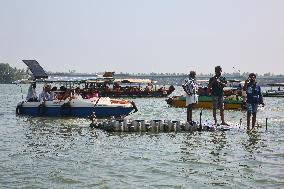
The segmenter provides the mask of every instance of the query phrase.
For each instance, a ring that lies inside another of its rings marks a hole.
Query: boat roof
[[[125,79],[114,79],[114,82],[117,83],[125,83],[132,84],[130,83],[141,84],[146,84],[155,83],[157,82],[150,79],[137,79],[127,78]]]
[[[241,80],[233,79],[229,79],[226,81],[233,83],[233,82],[237,83],[241,83],[243,81]]]
[[[52,82],[50,83],[57,82],[68,82],[79,83],[96,82],[100,81],[104,82],[107,81],[112,80],[112,77],[103,77],[97,76],[93,77],[95,76],[90,77],[86,76],[88,77],[83,76],[85,77],[53,77],[45,79],[37,80],[35,81],[38,82]]]
[[[32,82],[34,82],[34,81],[26,79],[22,79],[14,81],[13,80],[12,84],[28,84]]]
[[[269,86],[284,86],[284,83],[269,83],[271,84],[266,84]]]
[[[63,83],[67,82],[74,83],[80,83],[97,82],[103,82],[112,80],[112,78],[106,77],[51,77],[47,78],[44,78],[32,80],[28,80],[26,79],[18,80],[11,83],[16,84],[25,84],[34,82],[39,83]]]
[[[237,83],[241,83],[242,81],[243,80],[232,79],[228,79],[227,82],[233,83],[233,82]],[[210,81],[207,79],[203,79],[205,80],[197,80],[198,83],[207,83]]]

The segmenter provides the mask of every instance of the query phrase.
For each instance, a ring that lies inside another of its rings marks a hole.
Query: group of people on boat
[[[116,82],[110,83],[106,81],[102,83],[98,82],[98,83],[93,82],[88,84],[87,82],[85,89],[89,89],[94,90],[98,92],[100,96],[118,96],[122,95],[133,96],[147,96],[151,95],[156,96],[165,96],[170,94],[176,89],[172,86],[171,85],[168,89],[164,86],[162,86],[158,88],[151,83],[145,83],[133,82],[135,83],[128,82],[130,83],[124,82]]]
[[[78,87],[73,90],[69,89],[65,88],[67,87],[61,86],[59,89],[55,86],[51,88],[51,85],[44,85],[43,88],[42,92],[38,95],[37,96],[36,88],[36,84],[34,81],[30,86],[28,90],[28,93],[26,99],[29,102],[47,101],[60,100],[66,100],[67,98],[76,99],[83,99],[80,93],[80,88]]]
[[[216,126],[217,124],[217,119],[216,114],[218,108],[220,111],[221,125],[229,125],[225,122],[224,115],[224,88],[227,84],[227,80],[222,74],[222,70],[221,66],[215,66],[215,75],[209,79],[208,89],[212,91],[211,92],[213,107],[213,117]],[[263,99],[260,86],[256,83],[256,74],[250,73],[248,78],[245,82],[244,86],[242,88],[246,95],[247,119],[247,128],[250,129],[250,121],[252,116],[252,129],[256,128],[255,127],[256,119],[256,115],[259,104],[264,105]],[[187,121],[192,124],[192,112],[193,104],[198,103],[198,91],[199,87],[196,78],[196,71],[190,71],[189,77],[185,79],[185,80],[182,86],[185,92],[186,99],[187,113]]]

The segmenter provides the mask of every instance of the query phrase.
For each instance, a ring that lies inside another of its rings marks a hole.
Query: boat
[[[224,109],[229,110],[240,110],[245,108],[244,106],[243,99],[239,97],[236,95],[232,95],[230,96],[229,96],[224,99]],[[198,103],[193,105],[193,108],[198,108],[209,109],[213,109],[212,98],[211,96],[199,96],[198,99],[199,100]],[[166,100],[166,101],[170,106],[180,108],[186,108],[186,97],[184,96],[174,96],[167,99]]]
[[[243,96],[242,85],[244,82],[237,80],[229,80],[227,85],[228,86],[224,88],[224,109],[229,110],[240,110],[245,109],[245,97]],[[196,80],[199,84],[198,95],[199,93],[198,99],[198,103],[193,105],[193,109],[194,108],[213,109],[212,98],[209,89],[207,88],[208,80]],[[182,95],[178,96],[175,96],[167,98],[166,101],[170,106],[180,108],[185,108],[186,106],[186,97]]]
[[[75,86],[79,86],[86,81],[94,78],[66,78],[68,77],[60,78],[49,78],[43,69],[36,60],[22,60],[27,65],[29,69],[32,73],[33,79],[30,83],[38,83],[58,85],[62,85],[67,90],[65,91],[58,90],[54,91],[55,94],[60,96],[60,94],[66,94],[68,90],[68,95],[67,97],[49,100],[37,100],[37,99],[30,101],[31,100],[22,101],[17,104],[16,111],[17,115],[25,115],[37,117],[37,116],[56,117],[84,117],[86,118],[91,116],[102,117],[117,117],[126,116],[130,114],[138,111],[135,102],[121,99],[112,99],[108,97],[95,97],[75,98],[75,95],[72,95],[72,90],[73,92]],[[15,83],[19,84],[18,82]]]
[[[268,90],[263,92],[263,94],[262,92],[263,97],[284,97],[284,88],[282,90],[281,87],[284,87],[284,84],[284,83],[272,83],[267,85],[271,87],[272,88]],[[274,88],[276,87],[277,89]]]
[[[86,118],[90,117],[94,115],[99,118],[104,117],[115,117],[126,116],[133,112],[133,113],[137,111],[137,107],[136,107],[134,102],[130,102],[125,100],[117,99],[111,99],[107,97],[103,98],[96,97],[87,100],[85,99],[75,99],[57,100],[37,102],[31,102],[23,101],[18,103],[16,110],[17,115],[24,115],[36,117],[42,116],[47,117],[79,117]]]
[[[104,97],[159,97],[166,97],[172,93],[175,89],[173,85],[169,86],[170,87],[162,86],[158,86],[155,81],[148,79],[142,79],[126,78],[122,79],[118,78],[116,79],[112,79],[108,78],[107,80],[100,80],[94,79],[86,81],[86,88],[97,92],[99,96]]]

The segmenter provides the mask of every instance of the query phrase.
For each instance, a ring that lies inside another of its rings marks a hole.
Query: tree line
[[[22,79],[28,78],[28,73],[27,75],[26,70],[22,69],[17,69],[15,66],[14,68],[12,67],[7,63],[0,63],[0,83],[6,83],[4,84],[12,83],[14,81]]]

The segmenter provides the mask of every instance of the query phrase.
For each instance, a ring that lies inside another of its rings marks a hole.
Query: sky
[[[278,0],[0,0],[0,63],[9,63],[12,67],[27,68],[21,60],[26,59],[36,59],[46,71],[65,72],[72,70],[83,73],[92,73],[108,71],[135,73],[189,73],[190,70],[194,70],[198,73],[214,73],[214,67],[218,65],[223,66],[223,72],[231,73],[236,71],[247,72],[284,74],[284,0]]]

